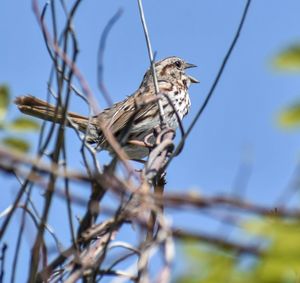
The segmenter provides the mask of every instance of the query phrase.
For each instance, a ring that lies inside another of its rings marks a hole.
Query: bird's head
[[[190,75],[186,74],[186,69],[196,67],[196,65],[189,63],[186,62],[182,59],[178,57],[174,56],[172,56],[164,59],[155,63],[155,67],[158,80],[174,81],[175,80],[187,80],[188,86],[192,83],[199,83],[199,81]]]

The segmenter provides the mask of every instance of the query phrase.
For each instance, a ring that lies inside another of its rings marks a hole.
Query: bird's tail
[[[25,114],[39,118],[43,120],[51,121],[57,123],[62,123],[63,119],[63,114],[61,108],[57,108],[49,103],[32,96],[20,96],[15,99],[15,104],[18,106],[19,110]],[[76,125],[81,132],[85,132],[88,124],[88,117],[83,116],[73,112],[68,112],[68,116],[72,122]],[[70,126],[72,124],[68,121],[66,121],[67,126]]]

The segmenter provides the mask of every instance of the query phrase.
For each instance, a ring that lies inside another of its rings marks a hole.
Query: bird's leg
[[[154,146],[154,142],[153,144],[150,140],[154,135],[154,137],[156,136],[152,133],[151,133],[147,135],[146,135],[143,141],[137,140],[128,140],[127,143],[133,145],[144,147],[146,147],[152,149]]]
[[[127,142],[128,144],[142,147],[147,147],[148,149],[149,145],[143,141],[135,140],[128,140]]]

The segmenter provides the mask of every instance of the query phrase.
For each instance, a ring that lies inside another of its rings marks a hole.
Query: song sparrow
[[[149,68],[145,74],[141,84],[137,91],[124,100],[113,105],[90,119],[87,117],[72,112],[68,112],[68,116],[72,123],[76,125],[80,131],[85,133],[88,127],[87,142],[96,144],[98,149],[103,149],[111,151],[111,149],[102,133],[99,125],[101,124],[111,131],[117,139],[121,140],[121,135],[124,135],[124,129],[128,130],[127,137],[127,142],[123,147],[125,151],[130,159],[141,159],[149,154],[149,148],[137,145],[129,141],[143,141],[146,136],[153,132],[153,130],[160,122],[159,110],[156,99],[152,73]],[[162,60],[155,63],[155,67],[162,104],[165,114],[165,119],[167,126],[175,130],[178,126],[178,118],[181,119],[187,114],[191,105],[188,90],[191,83],[198,83],[198,80],[185,73],[185,69],[197,66],[188,63],[178,57],[173,56]],[[26,114],[57,123],[61,123],[62,119],[62,110],[58,109],[46,102],[31,96],[20,96],[15,101],[20,111]],[[69,122],[66,126],[70,126]]]

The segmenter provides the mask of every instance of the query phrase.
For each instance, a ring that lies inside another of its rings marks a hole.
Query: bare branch
[[[98,52],[98,86],[104,97],[108,105],[111,106],[113,103],[110,95],[104,83],[103,75],[104,73],[104,55],[106,44],[107,38],[112,28],[120,18],[122,16],[123,10],[119,9],[113,17],[109,20],[104,29],[101,36]]]
[[[191,124],[187,130],[184,136],[176,148],[173,154],[173,157],[177,155],[182,149],[184,142],[187,138],[191,132],[197,122],[208,104],[221,78],[230,57],[236,45],[245,22],[249,9],[251,2],[251,0],[247,0],[241,19],[233,39],[220,67],[220,68],[212,85],[203,103],[197,113]],[[169,165],[172,159],[171,157],[168,162],[167,166]]]
[[[151,67],[153,80],[156,95],[159,95],[160,91],[159,88],[155,69],[155,65],[153,53],[152,49],[148,30],[145,18],[144,13],[142,2],[142,0],[137,0],[138,2],[140,16],[143,28],[147,46],[148,51],[148,55],[150,60]],[[157,100],[160,116],[160,117],[162,128],[164,128],[165,124],[165,115],[162,103],[159,99],[158,102]]]

